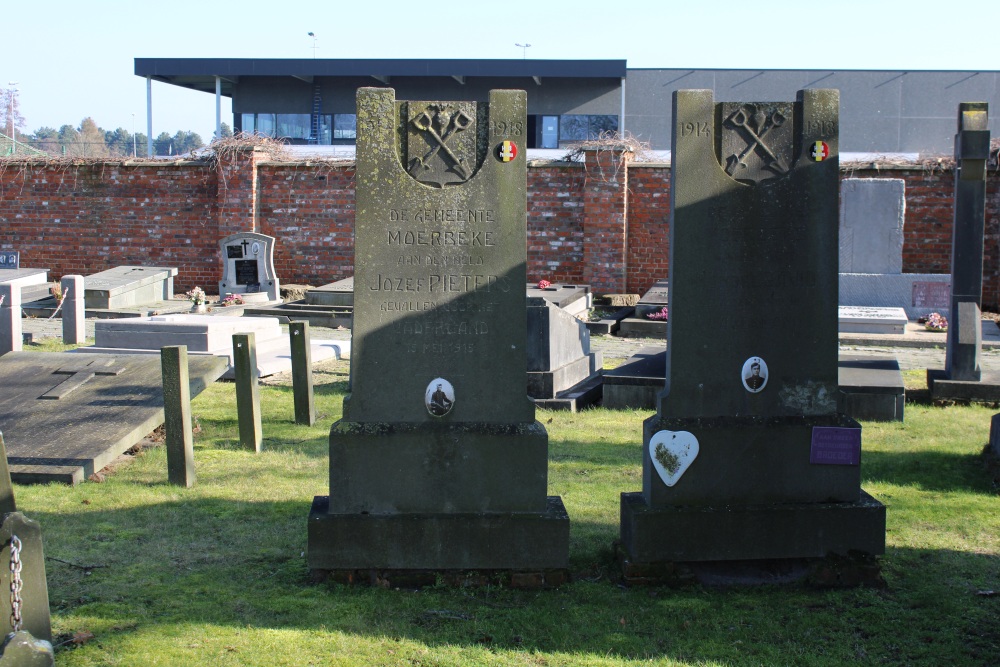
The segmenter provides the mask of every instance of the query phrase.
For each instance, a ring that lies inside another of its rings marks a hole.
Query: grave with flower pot
[[[667,332],[667,323],[669,316],[669,285],[667,280],[660,279],[656,281],[641,297],[635,307],[634,315],[623,319],[618,330],[618,335],[624,337],[654,337],[666,338]]]
[[[665,381],[653,416],[644,422],[642,490],[621,495],[621,558],[627,580],[648,582],[689,568],[697,575],[712,563],[815,562],[835,554],[853,564],[852,575],[859,579],[878,577],[872,562],[885,549],[885,507],[860,488],[861,424],[838,411],[838,91],[802,90],[794,102],[716,102],[710,89],[675,92],[670,234],[669,333],[664,359]]]
[[[547,496],[547,432],[535,418],[535,407],[526,395],[527,344],[526,271],[526,94],[522,91],[491,91],[488,104],[469,102],[397,101],[391,88],[362,88],[357,92],[358,128],[353,343],[350,391],[344,402],[343,418],[330,428],[330,494],[315,497],[308,519],[308,565],[317,577],[332,575],[345,581],[366,580],[372,572],[391,583],[399,572],[408,577],[469,570],[511,573],[511,577],[554,584],[564,580],[568,557],[569,520],[559,496]]]

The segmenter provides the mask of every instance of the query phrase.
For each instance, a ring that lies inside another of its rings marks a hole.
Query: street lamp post
[[[136,114],[132,113],[132,124],[133,146],[133,158],[137,157],[137,147],[135,129],[135,115]]]
[[[532,46],[530,43],[526,43],[522,44],[520,43],[516,43],[515,46],[522,48],[522,59],[526,59],[526,49]]]
[[[12,155],[16,150],[16,129],[14,113],[14,104],[15,96],[17,91],[16,87],[19,82],[8,82],[10,89],[10,111],[9,116],[11,131],[12,146],[11,153]]]
[[[316,59],[316,53],[317,47],[316,43],[317,39],[315,32],[308,32],[308,36],[312,38],[313,42],[312,51],[313,49],[313,59]]]

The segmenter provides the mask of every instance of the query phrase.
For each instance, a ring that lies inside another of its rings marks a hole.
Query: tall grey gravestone
[[[990,148],[990,133],[988,127],[988,104],[981,102],[967,102],[959,104],[958,129],[955,139],[955,157],[956,161],[952,250],[950,317],[947,341],[945,370],[928,370],[928,382],[933,398],[962,398],[974,400],[997,400],[1000,396],[1000,376],[994,373],[984,374],[981,367],[981,301],[982,297],[986,188],[986,171]]]
[[[837,411],[838,375],[838,90],[803,90],[795,102],[715,102],[710,90],[687,90],[674,93],[669,327],[665,387],[658,398],[657,413],[644,422],[643,491],[621,494],[621,528],[626,574],[660,563],[821,557],[851,552],[884,553],[885,507],[860,489],[861,425]]]
[[[316,496],[309,519],[309,566],[313,571],[455,569],[542,571],[567,567],[569,519],[559,497],[547,497],[547,434],[526,394],[526,94],[522,91],[492,90],[488,105],[474,102],[396,101],[393,89],[362,88],[358,92],[358,124],[353,344],[349,395],[345,398],[343,418],[332,426],[330,437],[330,496]]]

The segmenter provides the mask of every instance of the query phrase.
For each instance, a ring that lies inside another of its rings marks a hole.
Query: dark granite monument
[[[316,574],[379,570],[397,571],[478,569],[563,575],[567,565],[569,520],[559,497],[547,497],[547,434],[526,394],[526,105],[524,91],[491,91],[489,103],[396,101],[392,89],[363,88],[358,91],[357,214],[355,249],[353,346],[349,395],[345,398],[343,419],[332,425],[330,439],[330,495],[315,497],[308,524],[308,565]]]
[[[654,415],[644,425],[643,492],[621,494],[621,537],[626,577],[639,580],[665,564],[815,558],[852,552],[875,555],[885,551],[885,507],[860,489],[860,424],[838,412],[838,91],[800,90],[797,102],[714,102],[711,90],[689,90],[674,94],[674,114],[668,339],[665,384]]]
[[[1000,400],[1000,373],[983,373],[981,366],[982,330],[981,303],[982,298],[986,187],[986,171],[990,150],[990,133],[988,127],[988,104],[980,102],[966,102],[959,105],[958,132],[955,138],[955,158],[956,164],[953,225],[950,318],[947,337],[945,370],[928,370],[928,384],[933,399],[993,401]]]

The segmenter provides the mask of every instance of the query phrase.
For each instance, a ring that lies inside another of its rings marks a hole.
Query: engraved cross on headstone
[[[107,376],[117,376],[127,368],[127,363],[116,358],[92,360],[60,367],[52,373],[70,376],[38,398],[57,401],[66,396],[93,378],[98,375]]]
[[[249,242],[245,239],[242,241],[243,253],[245,257],[247,253],[247,247],[249,246]]]

